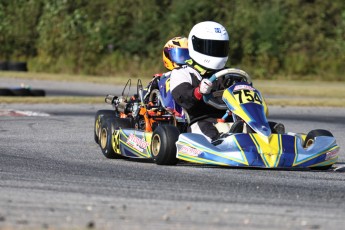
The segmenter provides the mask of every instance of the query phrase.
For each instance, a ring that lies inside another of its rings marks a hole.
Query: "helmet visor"
[[[194,50],[205,55],[216,57],[227,57],[229,53],[229,41],[227,40],[214,40],[202,39],[198,38],[195,36],[192,37],[192,42]]]
[[[184,64],[186,60],[190,59],[189,52],[187,48],[171,48],[169,52],[171,61],[175,63],[181,65],[179,64]]]

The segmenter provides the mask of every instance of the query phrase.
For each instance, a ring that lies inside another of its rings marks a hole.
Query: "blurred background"
[[[344,80],[345,64],[345,0],[326,1],[322,0],[156,0],[6,0],[0,0],[0,69],[7,69],[9,65],[25,63],[30,71],[38,72],[114,76],[142,76],[165,71],[162,64],[161,52],[166,41],[175,36],[182,35],[187,36],[193,25],[201,21],[210,20],[217,21],[226,27],[230,35],[230,56],[227,66],[242,68],[258,79],[300,79],[305,80],[314,79],[332,81]]]

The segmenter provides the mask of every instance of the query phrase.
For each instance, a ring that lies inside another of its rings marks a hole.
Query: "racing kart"
[[[189,124],[188,114],[174,102],[169,89],[169,77],[156,78],[156,87],[145,92],[139,79],[137,86],[137,94],[131,97],[125,96],[124,92],[129,83],[128,81],[121,97],[107,95],[104,101],[113,105],[114,110],[101,110],[96,113],[94,130],[95,141],[99,144],[104,155],[108,158],[148,158],[160,165],[174,165],[180,160],[194,163],[225,166],[271,168],[297,168],[328,169],[337,161],[339,148],[334,137],[329,131],[320,129],[312,130],[308,134],[285,132],[278,123],[267,120],[268,109],[264,99],[260,92],[252,85],[250,76],[245,72],[239,69],[230,68],[219,71],[210,78],[211,82],[222,80],[224,88],[203,96],[203,100],[208,104],[219,109],[224,110],[224,114],[219,123],[223,122],[230,116],[233,121],[221,130],[221,134],[217,140],[210,142],[202,135],[194,133],[187,133],[186,128]]]

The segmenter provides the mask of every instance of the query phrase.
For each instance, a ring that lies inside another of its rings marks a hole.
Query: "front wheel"
[[[332,133],[330,131],[321,129],[316,129],[318,130],[313,130],[308,133],[305,140],[304,144],[304,148],[307,148],[314,144],[315,140],[316,137],[323,136],[333,137]],[[323,166],[313,167],[310,169],[317,170],[327,170],[331,168],[333,166],[331,165],[326,165],[328,166]]]
[[[330,131],[321,129],[315,129],[317,130],[313,130],[308,133],[304,142],[304,148],[307,148],[311,146],[315,142],[315,138],[319,136],[324,136],[333,137],[332,133]]]
[[[178,130],[175,126],[167,125],[162,125],[157,127],[153,133],[151,143],[151,147],[152,157],[155,163],[159,165],[173,165],[177,164],[178,160],[176,157],[176,147],[175,143],[177,142],[179,134],[180,134]]]

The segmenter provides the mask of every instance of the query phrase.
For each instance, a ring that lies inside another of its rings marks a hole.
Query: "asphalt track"
[[[345,224],[345,176],[344,172],[345,158],[343,147],[345,143],[345,109],[327,108],[270,107],[270,120],[279,121],[285,124],[287,131],[304,132],[317,128],[328,129],[333,133],[341,147],[339,160],[333,169],[326,171],[301,170],[297,171],[214,167],[182,163],[175,166],[159,166],[147,161],[121,160],[109,160],[104,157],[93,139],[93,127],[94,113],[99,109],[111,109],[110,105],[48,105],[0,104],[0,111],[20,110],[36,112],[35,116],[0,116],[0,229],[198,229],[341,229]]]

